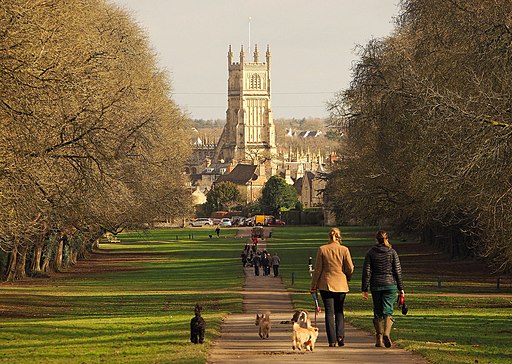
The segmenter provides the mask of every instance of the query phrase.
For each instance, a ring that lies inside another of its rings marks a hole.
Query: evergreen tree
[[[241,194],[237,187],[234,183],[226,181],[216,183],[213,189],[209,191],[207,195],[206,210],[209,212],[224,210],[230,210],[241,203]]]
[[[295,207],[298,202],[298,199],[296,191],[293,186],[289,185],[282,177],[276,176],[272,176],[267,182],[263,188],[260,200],[261,205],[265,213],[277,215],[282,208],[290,209]]]

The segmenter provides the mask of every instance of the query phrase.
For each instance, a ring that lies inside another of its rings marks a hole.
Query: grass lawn
[[[32,279],[22,282],[0,285],[0,363],[204,363],[211,340],[218,332],[221,320],[228,312],[242,312],[241,290],[243,277],[238,258],[242,241],[233,238],[235,230],[223,229],[223,234],[231,235],[225,239],[209,239],[210,229],[199,229],[162,230],[152,231],[149,235],[137,233],[123,235],[121,244],[103,245],[104,250],[65,273],[55,274],[49,279]],[[189,340],[189,327],[196,303],[203,305],[203,315],[208,324],[205,345],[192,345]]]
[[[400,346],[420,353],[433,363],[512,363],[512,286],[510,277],[496,291],[496,277],[492,277],[479,262],[450,261],[444,255],[424,249],[416,243],[390,239],[401,258],[407,302],[409,306],[409,313],[405,316],[396,310],[395,315],[396,320],[392,336]],[[307,264],[308,256],[316,256],[316,248],[327,240],[325,228],[295,229],[275,230],[272,241],[272,250],[277,251],[283,262],[282,270],[285,283],[293,293],[295,307],[313,311],[313,302],[308,292],[310,281]],[[364,228],[346,227],[341,229],[344,242],[350,249],[356,269],[351,284],[351,290],[346,299],[346,317],[353,325],[373,332],[371,299],[363,301],[361,297],[361,272],[365,253],[374,242],[372,237],[375,230]],[[438,288],[438,278],[441,278],[441,288]]]
[[[244,280],[239,257],[245,240],[233,238],[237,229],[223,228],[221,239],[207,237],[214,232],[211,228],[187,228],[122,234],[120,244],[104,244],[101,251],[66,272],[52,275],[51,279],[31,279],[13,284],[0,284],[0,363],[204,363],[213,338],[217,335],[222,317],[231,312],[242,312],[241,289]],[[397,314],[393,334],[396,343],[408,349],[418,351],[434,363],[512,363],[512,290],[510,280],[502,282],[501,291],[496,291],[495,278],[489,276],[478,263],[449,262],[442,255],[419,249],[416,243],[391,240],[402,259],[409,312],[407,316]],[[270,251],[278,253],[282,261],[281,272],[285,283],[293,293],[295,307],[312,310],[313,306],[309,290],[308,256],[315,257],[317,247],[326,241],[328,228],[320,227],[276,227],[268,246]],[[351,250],[356,269],[346,303],[346,316],[354,325],[371,330],[371,303],[360,299],[361,267],[365,252],[373,243],[374,228],[341,228],[345,243]],[[196,302],[203,306],[203,315],[208,323],[205,345],[194,345],[189,342],[189,324]],[[438,278],[442,279],[442,288],[438,288]]]

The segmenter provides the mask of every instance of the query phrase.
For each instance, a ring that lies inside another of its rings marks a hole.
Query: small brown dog
[[[268,312],[266,313],[261,315],[257,314],[256,316],[255,325],[260,327],[259,328],[259,335],[261,339],[269,338],[269,334],[271,330],[271,326],[270,313]]]
[[[314,346],[318,337],[318,328],[314,327],[308,328],[303,328],[297,323],[293,323],[292,347],[293,350],[297,349],[301,351],[303,347],[307,350],[314,351]]]

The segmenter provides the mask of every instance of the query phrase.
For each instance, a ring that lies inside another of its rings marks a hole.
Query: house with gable
[[[215,183],[218,183],[224,181],[231,182],[235,184],[239,190],[245,202],[250,203],[258,199],[261,195],[262,190],[267,180],[265,173],[264,165],[258,165],[244,164],[238,163],[231,172],[219,176]]]

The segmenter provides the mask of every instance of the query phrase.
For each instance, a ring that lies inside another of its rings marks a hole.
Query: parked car
[[[219,225],[221,221],[221,219],[216,218],[212,218],[214,219],[211,219],[213,223],[213,225]]]
[[[231,219],[232,226],[243,226],[245,218],[241,216],[233,216]]]
[[[190,225],[194,227],[199,227],[207,225],[212,226],[213,226],[213,221],[209,218],[197,218],[197,219],[191,222]]]
[[[232,225],[232,223],[230,219],[228,218],[223,218],[220,223],[219,226],[226,227],[231,227]]]
[[[273,225],[285,225],[285,222],[279,219],[275,219],[272,224]]]

